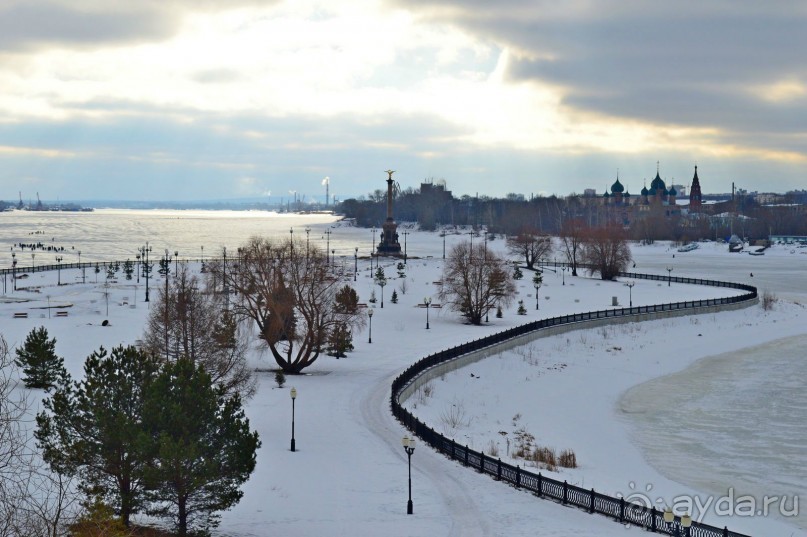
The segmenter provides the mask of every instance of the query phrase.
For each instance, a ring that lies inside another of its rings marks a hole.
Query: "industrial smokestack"
[[[329,188],[330,180],[328,176],[326,176],[322,181],[322,186],[323,184],[326,188],[326,192],[325,207],[329,206]]]

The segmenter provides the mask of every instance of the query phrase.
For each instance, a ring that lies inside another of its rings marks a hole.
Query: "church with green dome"
[[[602,204],[609,212],[612,220],[618,221],[627,226],[636,219],[648,216],[663,216],[670,217],[693,212],[698,212],[701,208],[701,191],[696,166],[692,184],[689,205],[678,205],[678,192],[672,185],[668,188],[665,181],[661,178],[659,168],[657,163],[657,172],[649,187],[645,185],[641,190],[639,196],[632,196],[621,182],[618,175],[615,182],[606,190],[602,197]]]

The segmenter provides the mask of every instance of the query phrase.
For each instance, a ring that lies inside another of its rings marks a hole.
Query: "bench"
[[[68,316],[68,312],[66,311],[57,311],[56,313],[56,317],[66,317]]]
[[[18,312],[20,313],[15,313],[13,314],[13,318],[17,319],[21,319],[28,318],[28,313],[26,312]]]

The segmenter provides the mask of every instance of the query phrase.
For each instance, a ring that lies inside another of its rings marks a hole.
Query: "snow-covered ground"
[[[528,314],[516,315],[517,303],[482,327],[466,326],[455,312],[431,308],[429,330],[425,330],[426,310],[415,306],[426,296],[435,296],[442,263],[443,239],[433,233],[412,232],[408,237],[407,292],[396,278],[384,289],[384,309],[377,302],[372,324],[372,344],[367,343],[367,331],[354,337],[355,350],[345,359],[322,357],[302,376],[290,378],[281,390],[274,382],[273,365],[256,349],[253,357],[260,383],[257,395],[247,405],[247,414],[263,440],[255,473],[245,487],[245,498],[223,517],[220,534],[234,536],[411,535],[624,535],[626,529],[611,520],[533,497],[461,467],[420,444],[412,458],[414,515],[406,516],[407,462],[400,440],[406,432],[388,413],[389,384],[400,371],[425,354],[538,318],[611,307],[612,297],[627,306],[630,289],[623,284],[579,277],[546,272],[537,310],[529,271],[518,286]],[[411,400],[417,414],[439,427],[445,406],[461,402],[470,423],[454,433],[478,449],[498,440],[501,457],[506,457],[506,434],[523,425],[542,445],[575,449],[581,468],[561,473],[563,479],[612,494],[646,493],[652,498],[709,492],[653,462],[645,428],[627,413],[642,411],[643,396],[624,392],[649,380],[682,372],[700,359],[804,333],[804,301],[806,257],[781,246],[760,257],[727,253],[725,246],[707,245],[693,252],[675,253],[666,243],[634,248],[638,271],[665,274],[668,265],[676,275],[758,283],[787,298],[768,313],[758,306],[738,311],[587,330],[539,340],[518,352],[487,359],[435,383],[432,397]],[[72,374],[80,376],[83,359],[102,344],[107,347],[140,339],[148,310],[140,287],[122,280],[109,287],[109,312],[102,282],[81,284],[78,271],[62,271],[63,286],[56,287],[56,273],[35,273],[18,284],[39,290],[8,292],[0,304],[1,334],[14,346],[34,327],[45,324]],[[727,296],[738,291],[638,280],[632,290],[633,305]],[[804,535],[804,530],[773,517],[710,519],[706,521],[755,535]],[[372,286],[368,259],[360,259],[356,286],[363,302],[368,300]],[[297,451],[291,453],[291,385],[297,388],[295,436]],[[368,231],[344,227],[338,231],[346,242],[364,240]],[[728,413],[736,403],[716,397],[704,404],[706,413],[722,407]],[[697,431],[682,456],[698,467]],[[381,261],[389,278],[396,275],[394,260]],[[504,250],[504,240],[489,241],[489,249]],[[447,247],[469,236],[448,235]],[[797,446],[803,446],[807,433],[796,431]],[[15,312],[29,312],[29,319],[12,319]],[[393,288],[398,291],[399,304],[389,302]],[[68,317],[55,317],[55,311],[68,311]]]

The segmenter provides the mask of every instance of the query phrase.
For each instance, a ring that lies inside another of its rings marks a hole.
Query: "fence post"
[[[469,465],[469,453],[468,446],[466,443],[465,448],[464,465],[467,466]]]
[[[480,472],[484,474],[484,461],[485,457],[484,452],[480,452]]]
[[[589,512],[592,513],[596,512],[595,511],[595,491],[593,487],[591,490],[590,508]]]
[[[542,474],[539,471],[538,478],[538,495],[540,498],[543,494],[542,488],[543,480]]]
[[[502,474],[502,465],[501,460],[499,457],[497,464],[497,480],[501,480]]]
[[[728,537],[729,533],[727,527],[728,526],[724,526],[723,533],[723,537]]]
[[[563,496],[562,503],[565,504],[567,503],[568,495],[568,485],[566,480],[564,480],[563,487]]]
[[[619,518],[620,522],[624,522],[625,516],[624,518],[625,512],[625,501],[624,497],[620,497],[620,509]]]
[[[520,488],[521,480],[521,471],[520,466],[517,466],[516,473],[516,482],[515,484],[517,488]]]
[[[657,532],[656,515],[657,512],[655,506],[651,506],[651,530],[653,532]]]

